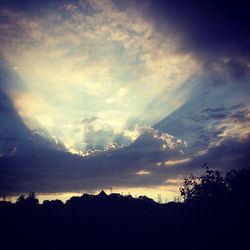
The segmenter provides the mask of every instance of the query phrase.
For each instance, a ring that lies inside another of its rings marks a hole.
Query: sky
[[[155,199],[160,193],[164,199],[172,199],[176,196],[184,178],[192,174],[199,174],[203,171],[202,166],[207,162],[210,168],[225,172],[231,169],[248,166],[250,143],[250,36],[248,6],[245,1],[205,1],[115,0],[58,0],[36,1],[0,0],[0,195],[13,196],[33,190],[42,197],[64,197],[85,192],[95,192],[112,187],[114,192],[136,195],[144,194]]]

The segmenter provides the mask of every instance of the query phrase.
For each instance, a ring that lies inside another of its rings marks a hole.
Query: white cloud
[[[197,62],[191,54],[177,52],[179,45],[178,38],[159,33],[150,22],[146,20],[135,10],[119,10],[112,1],[71,1],[60,6],[57,11],[48,10],[42,17],[27,16],[7,10],[1,10],[1,14],[8,19],[8,23],[1,23],[0,30],[2,36],[0,43],[0,51],[11,67],[16,67],[15,71],[27,90],[10,93],[19,113],[29,128],[40,126],[57,136],[64,142],[71,151],[76,149],[73,145],[79,145],[81,138],[73,137],[70,127],[74,127],[82,116],[87,117],[97,116],[117,133],[127,130],[126,123],[132,117],[139,117],[143,115],[147,106],[159,95],[166,91],[165,99],[168,105],[144,116],[146,125],[153,125],[160,116],[166,115],[181,105],[186,99],[185,94],[177,91],[184,81],[199,69]]]
[[[135,173],[138,175],[148,175],[152,172],[149,171],[143,170],[141,170]]]
[[[173,166],[183,164],[191,161],[191,158],[183,158],[185,159],[170,160],[164,162],[164,165],[169,166]]]

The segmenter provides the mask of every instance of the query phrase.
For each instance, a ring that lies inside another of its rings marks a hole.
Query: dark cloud
[[[200,120],[212,120],[210,119],[216,120],[220,120],[225,118],[229,116],[231,112],[230,113],[231,106],[230,108],[218,107],[208,107],[210,108],[203,109],[200,113],[200,114],[193,117],[191,118],[197,121]]]
[[[0,157],[0,180],[2,193],[15,194],[32,190],[39,193],[82,191],[94,190],[104,188],[111,186],[143,187],[164,184],[167,179],[178,178],[179,175],[186,176],[192,173],[198,174],[203,171],[202,166],[206,161],[211,168],[215,168],[219,170],[226,171],[232,168],[241,168],[248,164],[249,160],[250,137],[243,141],[232,139],[226,139],[218,146],[210,148],[207,153],[202,155],[193,157],[191,161],[171,166],[163,165],[157,166],[153,164],[159,161],[165,161],[171,159],[176,159],[177,151],[169,148],[164,151],[159,150],[158,145],[148,150],[149,137],[145,136],[136,143],[124,148],[116,150],[103,152],[96,155],[86,157],[82,157],[64,152],[45,150],[34,150],[32,154],[23,154],[12,157]],[[151,173],[147,175],[139,175],[135,173],[143,169]],[[151,145],[156,143],[151,138]],[[184,157],[179,154],[177,158]]]
[[[226,108],[225,107],[223,112],[222,110],[223,108],[214,109],[210,109],[208,112],[209,108],[206,112],[202,112],[205,114],[202,117],[203,119],[208,120],[214,120],[218,122],[215,124],[218,124],[219,120],[223,119],[228,118],[229,121],[236,123],[246,123],[250,120],[248,116],[249,112],[249,109],[246,105],[245,107],[242,105],[238,105],[239,109],[236,108],[236,106]]]
[[[215,108],[207,108],[203,110],[202,111],[202,112],[207,113],[211,113],[224,112],[225,110],[225,108],[221,107],[217,107]]]
[[[200,115],[193,117],[193,119],[197,121],[200,120],[204,119],[205,120],[220,120],[225,118],[229,118],[234,120],[235,122],[239,122],[241,123],[249,121],[248,115],[249,111],[247,106],[245,106],[242,104],[237,104],[239,105],[234,105],[226,108],[222,107],[212,108],[207,108],[201,111]]]
[[[230,110],[234,110],[237,109],[235,110],[239,109],[244,108],[244,104],[237,104],[232,106],[231,105]]]
[[[155,23],[155,27],[162,32],[176,34],[181,37],[182,43],[181,50],[193,53],[200,58],[206,72],[210,71],[217,72],[221,75],[222,74],[231,79],[236,80],[245,81],[249,80],[249,68],[250,52],[249,44],[250,38],[250,20],[248,11],[249,9],[249,2],[244,0],[236,1],[200,1],[196,0],[186,1],[173,1],[155,0],[149,2],[148,7],[143,12],[146,18],[150,18]],[[139,10],[142,6],[141,1],[135,1]]]
[[[226,172],[232,169],[239,169],[245,167],[249,167],[250,155],[249,156],[250,142],[250,137],[246,138],[248,139],[242,140],[238,140],[234,138],[228,138],[223,141],[219,146],[209,148],[206,154],[201,155],[194,158],[190,164],[183,164],[178,171],[182,172],[183,174],[187,174],[193,172],[193,173],[197,172],[202,171],[201,167],[207,162],[209,167],[216,169],[225,173]]]
[[[250,120],[249,116],[248,118],[248,114],[247,110],[239,110],[241,111],[237,111],[231,114],[230,119],[231,117],[234,121],[239,122],[249,122]]]
[[[152,17],[164,26],[164,21],[168,21],[177,29],[181,30],[186,42],[192,49],[210,51],[216,51],[221,52],[230,48],[230,51],[237,53],[246,53],[249,55],[250,52],[248,44],[249,34],[249,26],[250,22],[248,13],[249,3],[246,1],[201,1],[193,0],[185,2],[181,1],[167,1],[157,0],[150,2],[149,10]]]
[[[250,144],[250,136],[246,140],[238,140],[234,138],[226,138],[219,146],[209,148],[206,153],[198,156],[194,156],[191,161],[181,163],[177,165],[171,167],[161,166],[155,174],[157,177],[164,176],[165,180],[172,179],[178,179],[180,175],[184,178],[193,174],[197,176],[201,175],[205,170],[203,167],[206,162],[208,164],[209,168],[217,170],[225,173],[233,169],[240,169],[244,167],[249,167],[249,162],[250,158],[249,154]],[[166,181],[165,184],[169,185]]]
[[[109,151],[101,152],[86,157],[82,157],[65,152],[54,151],[50,150],[37,150],[33,149],[32,153],[26,153],[15,155],[11,157],[0,157],[0,172],[1,170],[0,180],[2,185],[1,189],[3,193],[15,193],[26,192],[30,190],[37,192],[63,192],[89,190],[104,188],[111,186],[117,186],[138,187],[152,185],[158,185],[164,182],[166,176],[161,174],[162,170],[156,167],[156,162],[185,157],[180,150],[185,148],[182,142],[165,134],[166,140],[161,138],[164,134],[158,131],[150,130],[150,132],[144,134],[134,143],[127,147]],[[151,174],[143,176],[135,173],[141,170],[145,170],[150,172]]]

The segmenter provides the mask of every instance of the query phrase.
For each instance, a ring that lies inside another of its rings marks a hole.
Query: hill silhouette
[[[34,193],[19,196],[16,203],[1,201],[0,206],[1,236],[3,249],[140,249],[150,248],[157,249],[248,249],[249,244],[248,240],[250,221],[250,170],[246,168],[237,171],[233,170],[225,175],[207,168],[205,174],[199,177],[191,176],[184,181],[180,191],[184,202],[171,202],[164,204],[160,204],[145,196],[134,198],[130,195],[125,196],[115,193],[108,195],[102,190],[98,195],[84,194],[80,197],[71,197],[65,204],[59,200],[47,200],[40,204]]]

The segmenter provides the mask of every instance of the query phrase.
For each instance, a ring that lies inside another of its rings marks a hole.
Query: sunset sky
[[[206,161],[210,167],[222,171],[249,166],[250,132],[250,27],[248,8],[241,2],[220,1],[207,3],[202,1],[116,0],[51,0],[47,1],[15,0],[0,0],[0,195],[15,195],[33,191],[44,197],[64,197],[85,192],[97,192],[102,189],[107,190],[112,186],[114,192],[136,195],[144,194],[155,199],[159,195],[170,200],[176,195],[184,177],[203,172],[202,166]]]

